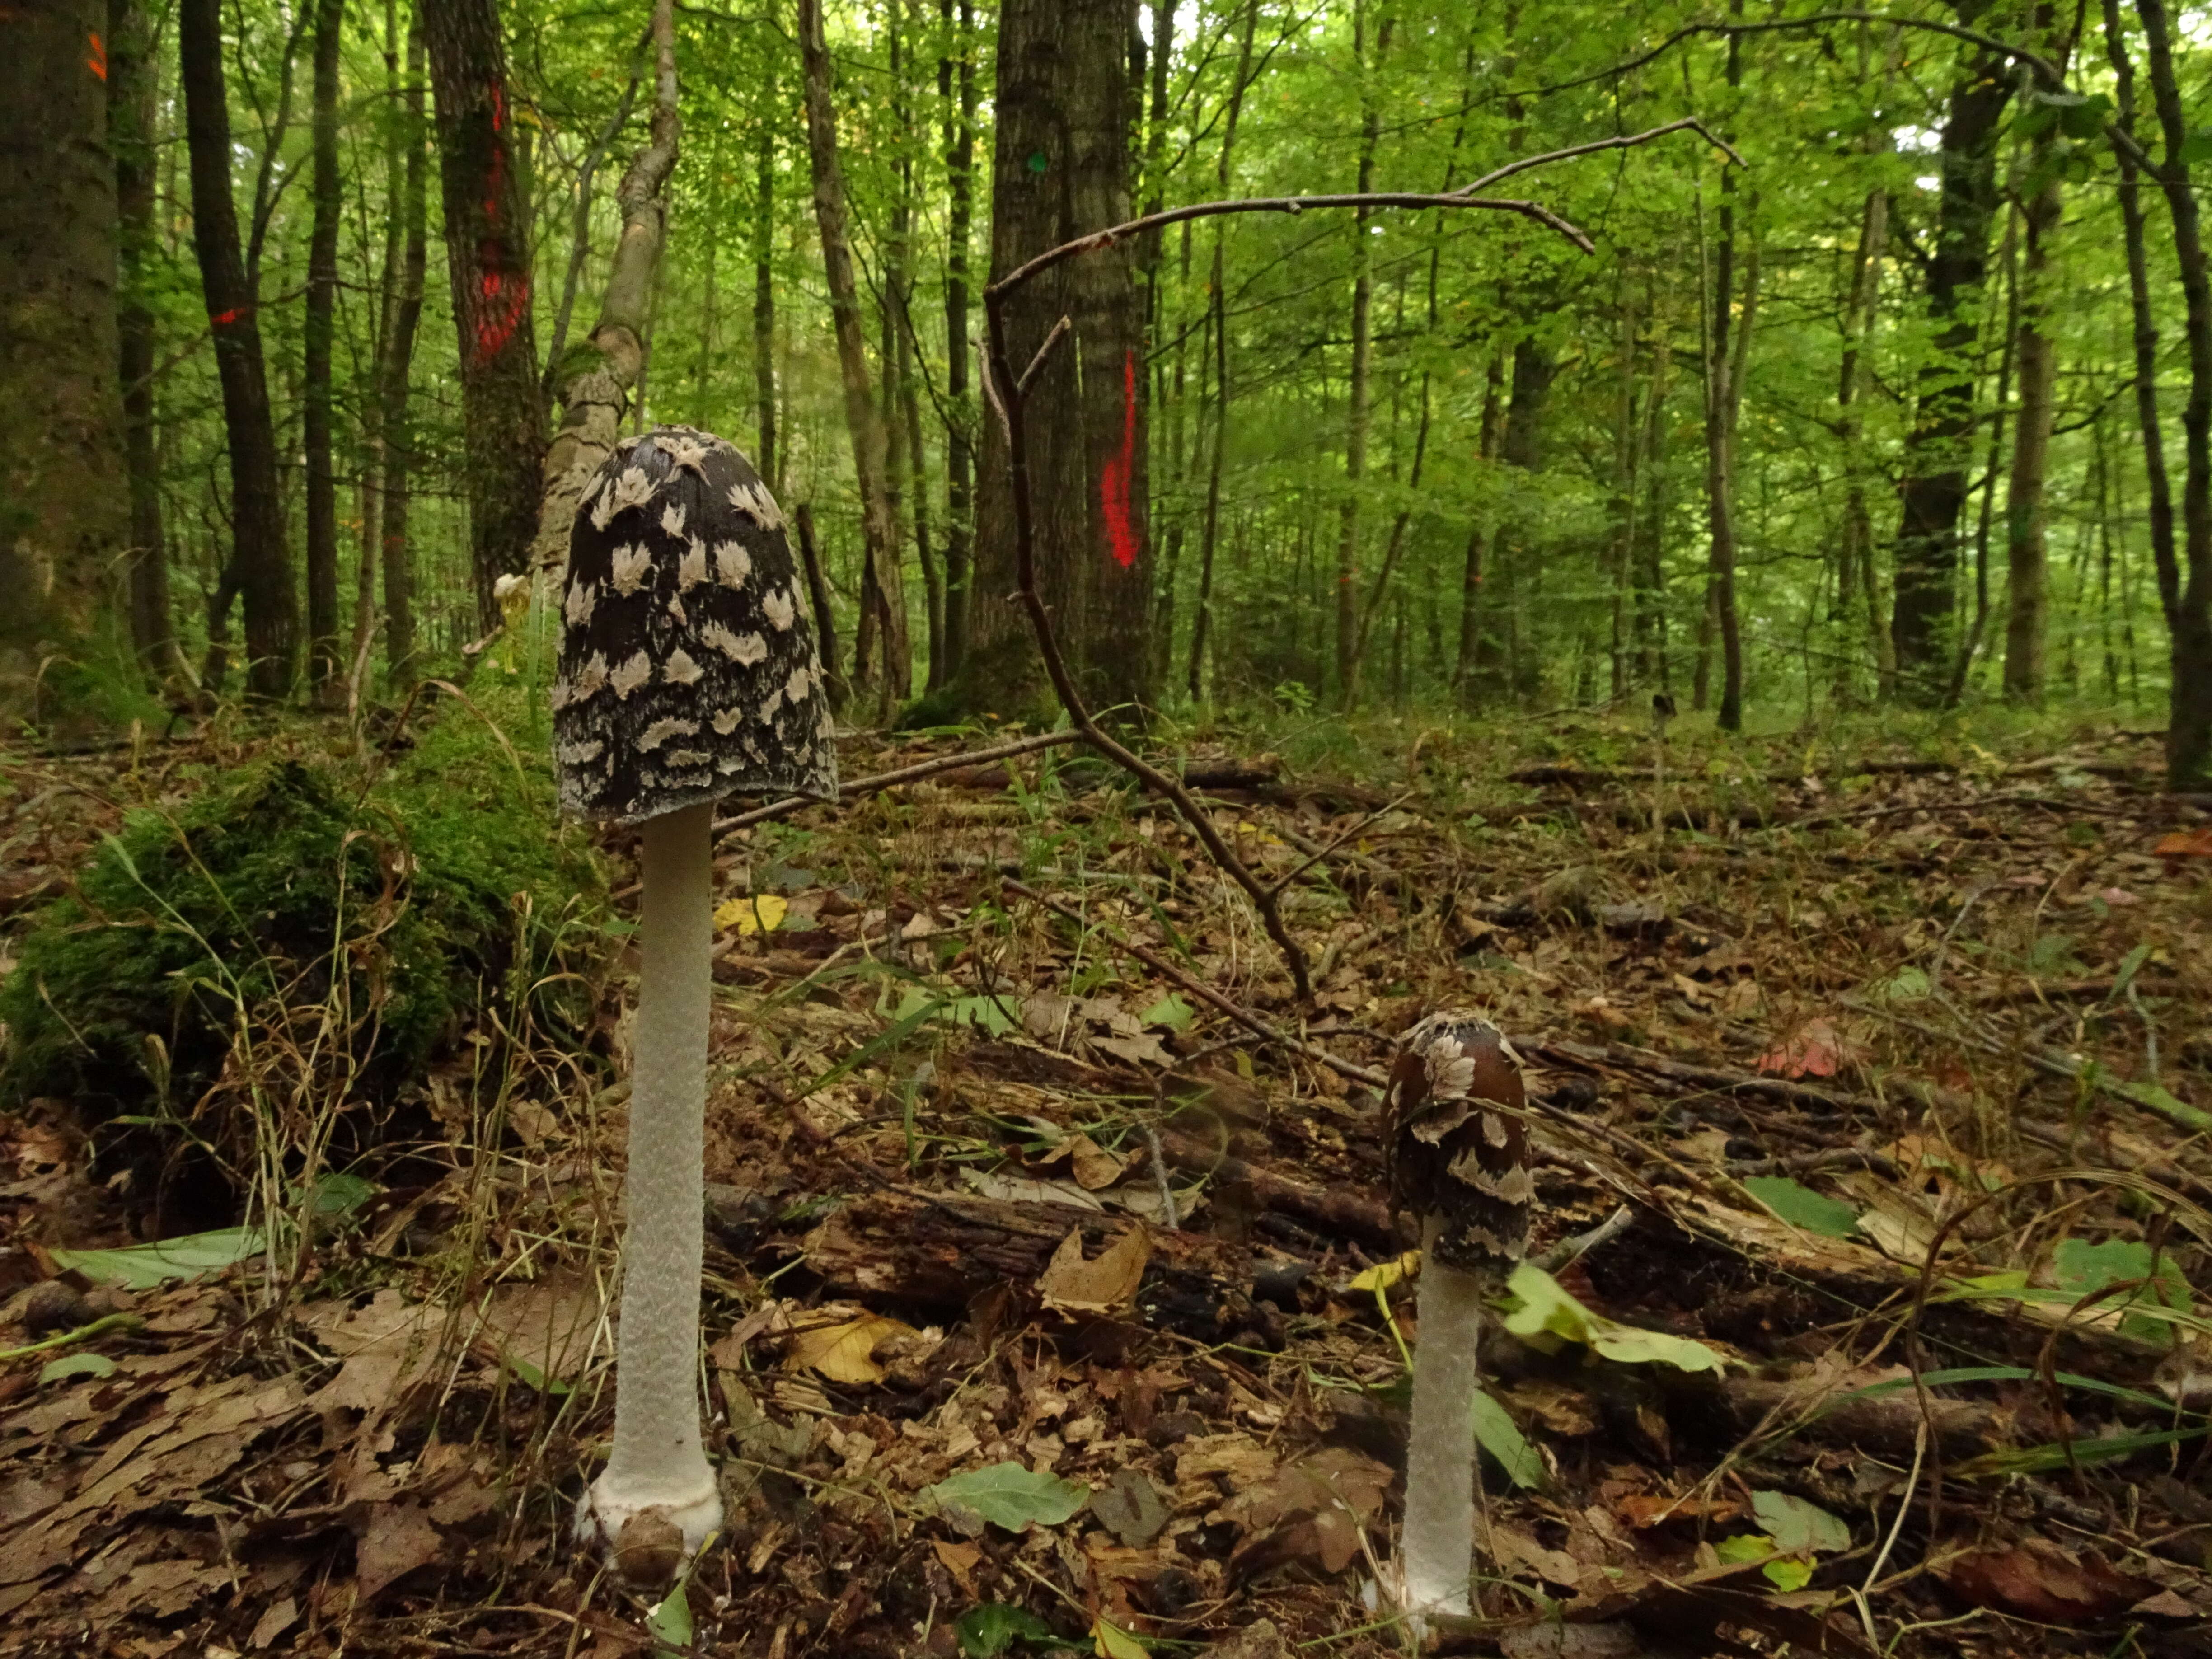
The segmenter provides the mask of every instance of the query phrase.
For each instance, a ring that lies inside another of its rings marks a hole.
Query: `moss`
[[[0,988],[0,1017],[11,1034],[0,1106],[44,1095],[71,1101],[84,1121],[190,1115],[235,1080],[240,1032],[264,1054],[289,1054],[276,1073],[301,1089],[338,1089],[341,1106],[387,1107],[491,1006],[557,1032],[579,1029],[590,1019],[590,990],[574,975],[604,943],[603,884],[581,834],[555,829],[549,790],[480,737],[471,739],[450,720],[434,728],[402,769],[368,790],[338,767],[294,759],[270,761],[211,779],[183,812],[135,812],[81,872],[76,895],[48,908],[20,943],[18,969]],[[200,1125],[195,1133],[220,1142],[234,1126]]]

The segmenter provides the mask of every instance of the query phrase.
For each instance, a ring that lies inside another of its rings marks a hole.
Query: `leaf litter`
[[[20,1318],[38,1284],[74,1283],[89,1336],[0,1369],[0,1650],[96,1634],[115,1651],[631,1653],[674,1644],[757,1654],[1253,1650],[1328,1638],[1334,1654],[1395,1650],[1368,1604],[1393,1538],[1418,1282],[1383,1208],[1372,1073],[1394,1032],[1441,1003],[1483,1006],[1530,1059],[1542,1252],[1629,1208],[1626,1231],[1521,1275],[1486,1340],[1489,1626],[1445,1635],[1462,1652],[1622,1654],[1660,1631],[1725,1650],[1943,1653],[2201,1652],[2212,1609],[2199,1460],[2212,1382],[2205,1305],[2212,1159],[2173,1127],[2212,1103],[2203,828],[2124,775],[2151,757],[2114,737],[2062,801],[2023,800],[2001,769],[1734,753],[1654,799],[1629,738],[1593,724],[1533,768],[1438,732],[1380,733],[1352,779],[1259,769],[1218,796],[1218,827],[1274,879],[1317,967],[1315,1004],[1298,1008],[1249,912],[1172,818],[1047,755],[975,786],[938,781],[730,836],[718,848],[714,1080],[708,1133],[710,1434],[726,1479],[726,1533],[652,1622],[568,1549],[566,1516],[606,1436],[624,1091],[622,981],[606,991],[604,1054],[506,1078],[501,1131],[465,1067],[434,1086],[448,1143],[364,1167],[374,1196],[315,1238],[294,1291],[265,1280],[264,1250],[159,1243],[190,1274],[93,1271],[149,1248],[59,1109],[0,1121],[0,1310]],[[62,881],[101,826],[96,812],[39,838],[18,887]],[[1249,1016],[1242,1022],[1121,948],[1143,945]],[[1071,923],[1000,886],[1006,868],[1080,919]],[[868,758],[891,766],[954,745],[930,738]]]

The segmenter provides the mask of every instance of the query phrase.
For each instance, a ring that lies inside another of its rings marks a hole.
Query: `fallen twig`
[[[1035,734],[983,750],[957,752],[858,780],[841,787],[840,798],[871,793],[965,768],[1051,747],[1071,744],[1084,741],[1079,732],[1066,731]],[[714,828],[718,837],[757,823],[781,818],[807,805],[820,804],[814,797],[791,795],[718,821]]]

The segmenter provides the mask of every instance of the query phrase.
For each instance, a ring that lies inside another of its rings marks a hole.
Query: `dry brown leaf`
[[[343,1361],[337,1375],[309,1400],[309,1406],[325,1415],[340,1409],[378,1413],[430,1367],[447,1317],[446,1310],[425,1304],[409,1304],[397,1289],[380,1290],[367,1307],[350,1309],[342,1303],[313,1303],[302,1310],[302,1320],[324,1347]]]
[[[359,1602],[364,1603],[402,1577],[438,1558],[443,1544],[436,1528],[420,1505],[404,1500],[375,1504],[369,1513],[364,1534],[357,1549],[356,1588]]]
[[[2154,1583],[2117,1571],[2092,1550],[2075,1554],[2043,1540],[2033,1540],[2010,1548],[1972,1552],[1952,1561],[1943,1575],[1953,1591],[1972,1605],[1995,1609],[2043,1623],[2071,1626],[2108,1620],[2156,1590]]]
[[[932,1547],[939,1560],[955,1578],[963,1592],[971,1599],[980,1595],[972,1574],[983,1558],[983,1552],[977,1545],[933,1539]]]
[[[877,1344],[894,1335],[915,1334],[913,1328],[896,1320],[868,1312],[842,1322],[802,1331],[793,1336],[784,1357],[784,1368],[793,1371],[810,1370],[833,1382],[854,1385],[872,1385],[882,1382],[884,1373],[872,1358]]]
[[[1069,1137],[1065,1146],[1072,1159],[1071,1170],[1078,1184],[1087,1191],[1094,1191],[1110,1186],[1124,1174],[1127,1163],[1119,1156],[1098,1146],[1086,1133],[1078,1133]]]
[[[1147,1231],[1141,1224],[1133,1226],[1112,1242],[1098,1257],[1087,1261],[1083,1257],[1081,1229],[1072,1228],[1039,1276],[1038,1288],[1046,1307],[1060,1312],[1098,1314],[1114,1312],[1133,1304],[1152,1249]]]
[[[1252,1537],[1237,1553],[1247,1560],[1261,1548],[1273,1559],[1297,1556],[1319,1561],[1326,1572],[1340,1572],[1359,1556],[1360,1524],[1377,1516],[1393,1477],[1389,1468],[1347,1448],[1328,1446],[1297,1461],[1268,1480],[1241,1493],[1223,1508],[1224,1517],[1240,1523]]]

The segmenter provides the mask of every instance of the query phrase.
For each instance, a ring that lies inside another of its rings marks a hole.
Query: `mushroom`
[[[585,488],[574,522],[562,600],[564,632],[551,702],[559,804],[568,814],[639,829],[641,846],[641,968],[635,1023],[613,1452],[579,1509],[579,1540],[643,1557],[675,1528],[685,1556],[696,1553],[721,1518],[717,1481],[702,1446],[697,1382],[703,1199],[703,1127],[711,983],[711,830],[714,802],[734,793],[836,797],[834,730],[779,508],[746,459],[729,443],[690,428],[661,427],[622,443]]]
[[[1522,1111],[1527,1101],[1519,1055],[1497,1027],[1468,1012],[1433,1013],[1407,1032],[1389,1075],[1385,1099],[1392,1205],[1420,1218],[1422,1255],[1398,1600],[1411,1618],[1468,1614],[1480,1490],[1473,1419],[1481,1308],[1525,1254],[1532,1190]]]

